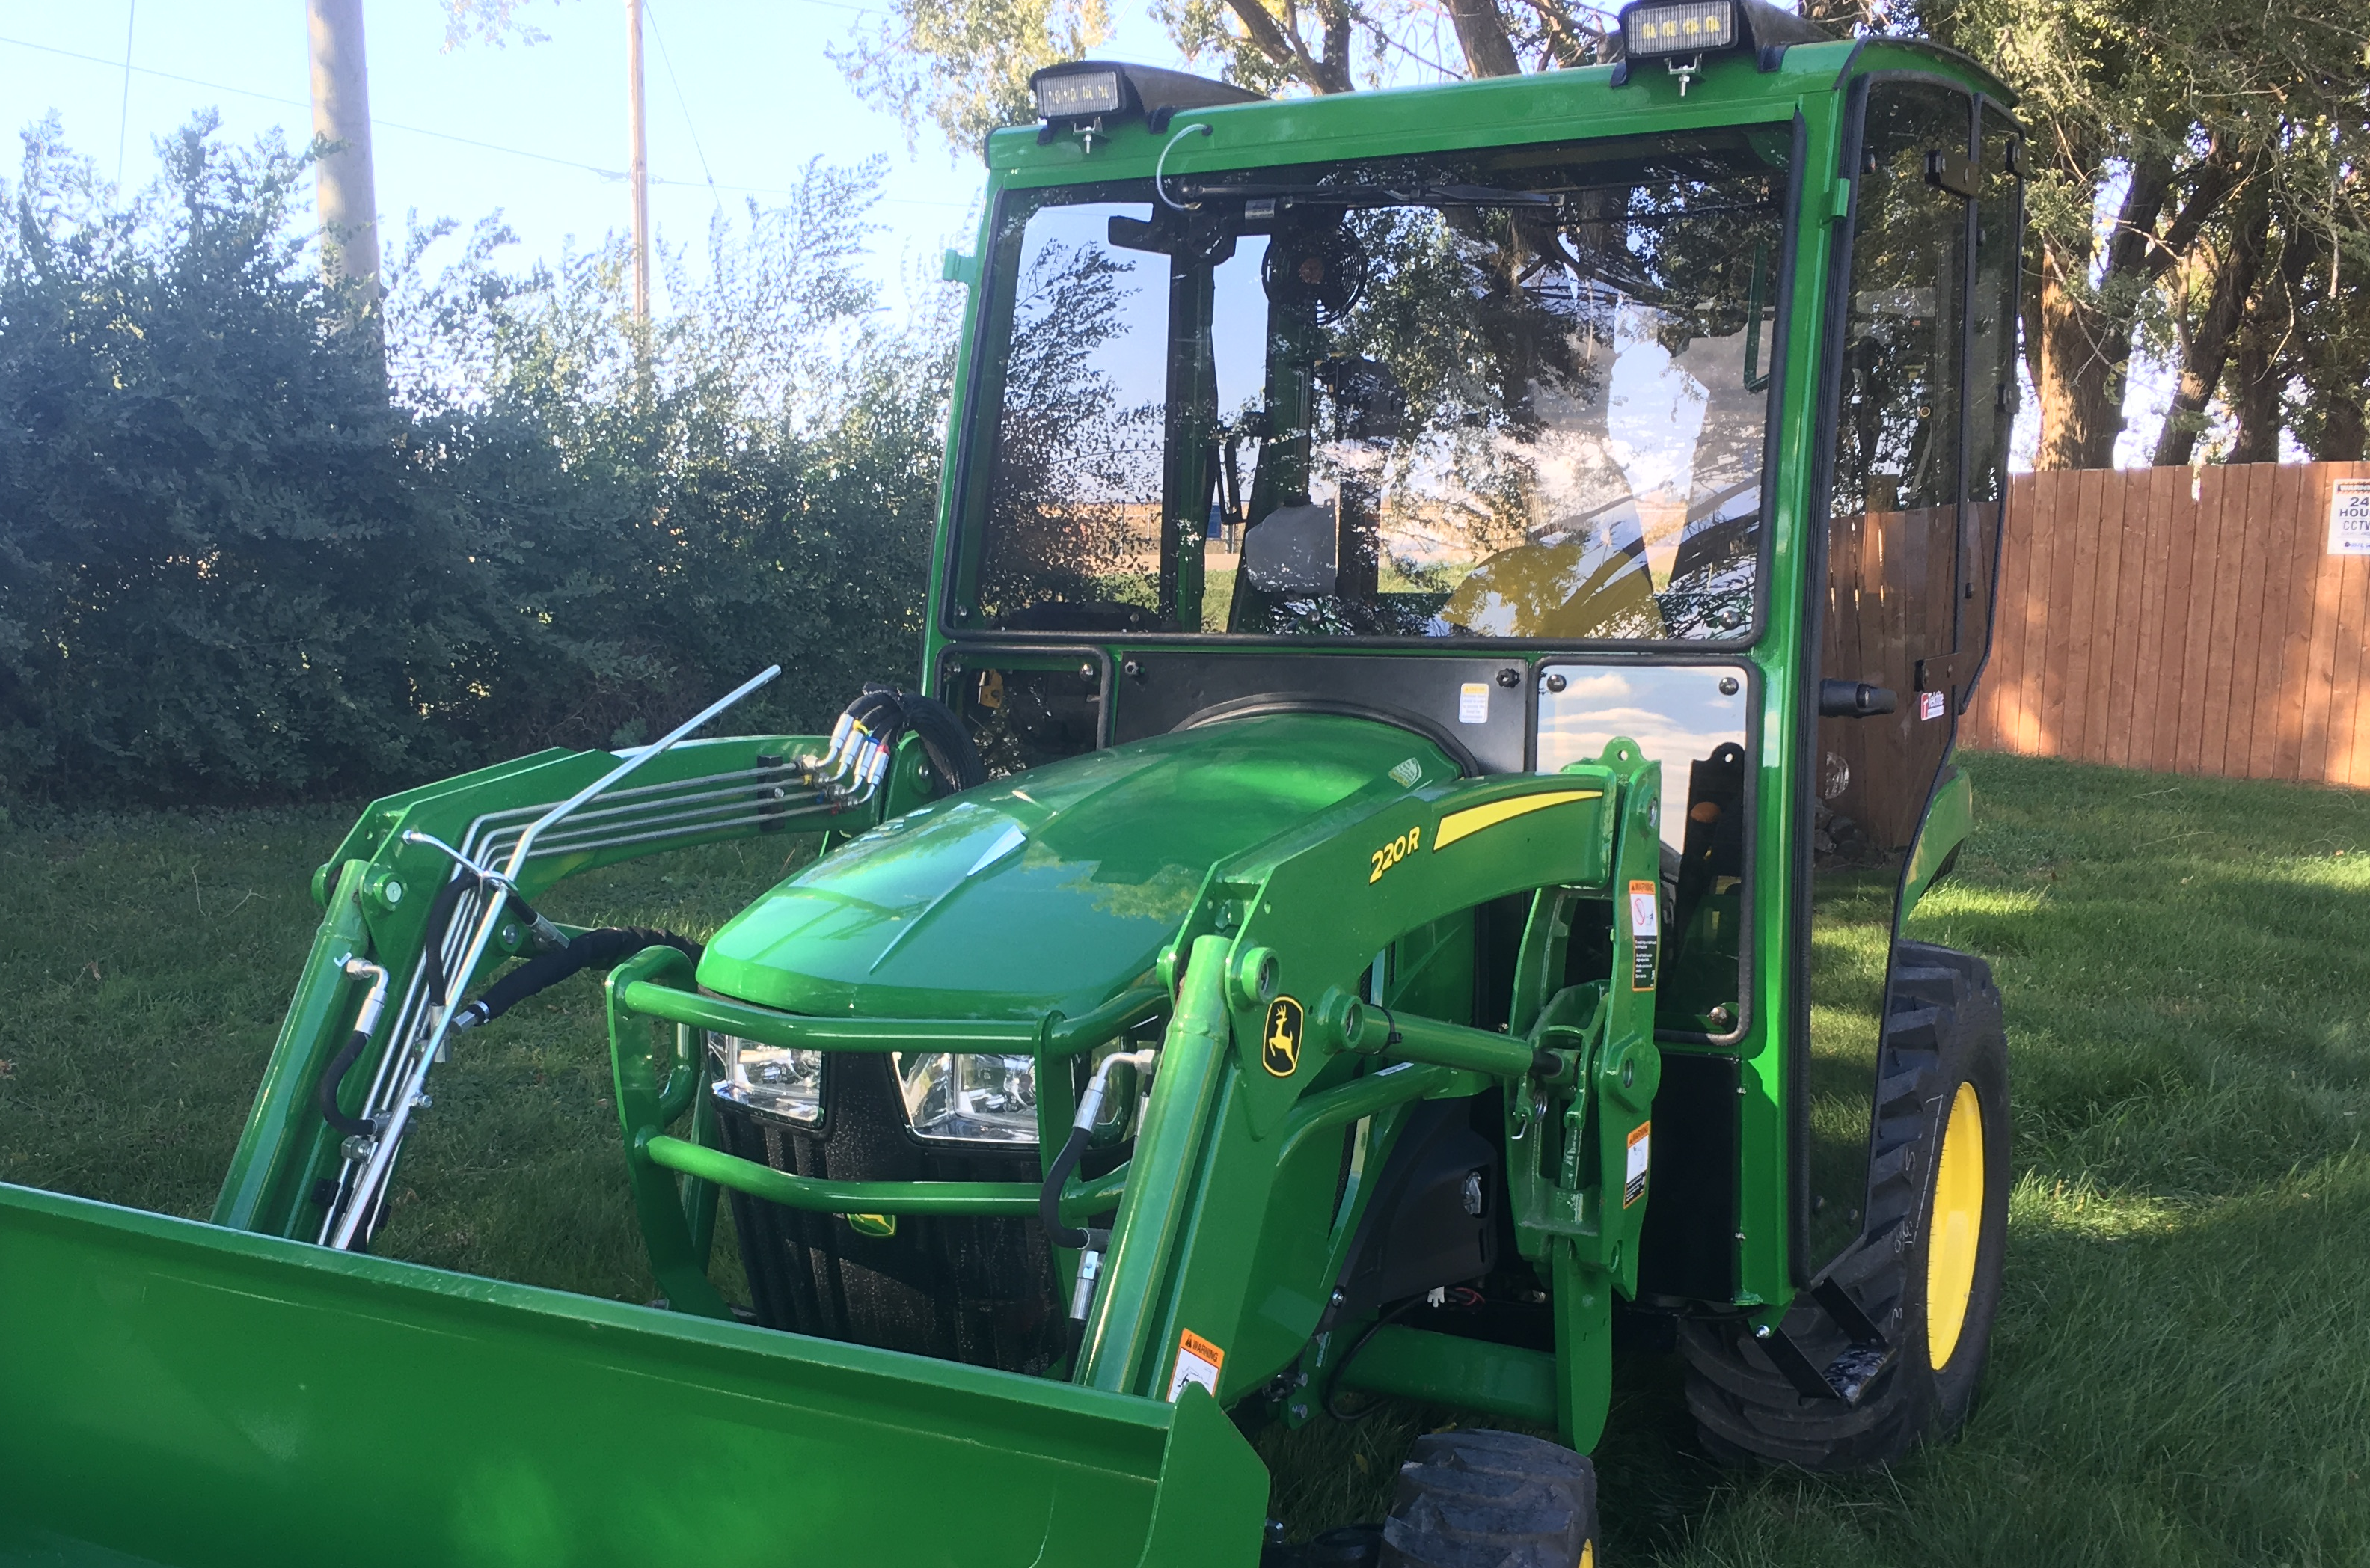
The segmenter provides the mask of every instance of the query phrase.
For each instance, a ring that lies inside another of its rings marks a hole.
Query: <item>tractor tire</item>
[[[1431,1434],[1418,1439],[1397,1478],[1393,1506],[1384,1528],[1379,1568],[1596,1568],[1598,1534],[1595,1474],[1590,1458],[1546,1439],[1497,1431],[1475,1430]]]
[[[1983,960],[1929,943],[1898,943],[1878,1072],[1863,1233],[1821,1275],[1843,1287],[1895,1349],[1891,1365],[1868,1384],[1858,1404],[1803,1397],[1740,1320],[1686,1320],[1679,1328],[1688,1403],[1705,1449],[1729,1463],[1776,1462],[1824,1472],[1859,1470],[1897,1462],[1917,1443],[1950,1436],[1966,1418],[1983,1369],[2000,1295],[2008,1212],[2010,1133],[2007,1054],[1999,996]],[[1827,1366],[1852,1341],[1806,1290],[1780,1324],[1814,1366]]]

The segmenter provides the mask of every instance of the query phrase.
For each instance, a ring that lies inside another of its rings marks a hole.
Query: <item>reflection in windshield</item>
[[[974,624],[1017,629],[1651,640],[1741,636],[1751,620],[1786,137],[1757,131],[1707,138],[1483,153],[1169,181],[1170,208],[1140,181],[1022,193],[1007,201],[995,230],[983,414],[958,593]]]

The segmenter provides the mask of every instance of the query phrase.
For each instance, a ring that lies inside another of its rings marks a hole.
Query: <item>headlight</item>
[[[773,1046],[731,1035],[711,1034],[719,1056],[719,1073],[715,1090],[719,1096],[758,1113],[801,1124],[816,1124],[822,1116],[821,1086],[823,1055],[820,1051]]]
[[[895,1052],[895,1067],[912,1130],[922,1137],[1003,1145],[1036,1143],[1038,1136],[1035,1061],[1033,1055]]]

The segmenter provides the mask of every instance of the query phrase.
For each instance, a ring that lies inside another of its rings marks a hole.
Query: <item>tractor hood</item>
[[[909,813],[854,839],[781,884],[725,926],[708,946],[697,974],[703,989],[751,1003],[805,1014],[1027,1019],[1055,1009],[1075,1017],[1146,977],[1162,946],[1174,934],[1215,864],[1355,795],[1399,792],[1455,778],[1458,769],[1432,743],[1385,722],[1334,715],[1290,714],[1247,718],[1140,741],[1042,767]]]

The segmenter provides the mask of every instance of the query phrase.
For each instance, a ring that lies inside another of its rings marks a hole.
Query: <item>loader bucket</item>
[[[0,1186],[0,1562],[56,1564],[596,1565],[865,1564],[867,1568],[1053,1568],[1064,1564],[1251,1564],[1256,1559],[1269,1482],[1235,1427],[1198,1388],[1173,1405],[984,1369],[456,1274],[15,1187]]]

